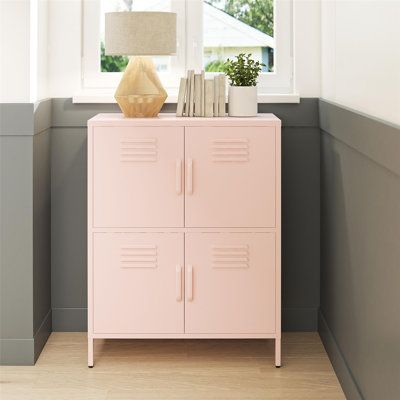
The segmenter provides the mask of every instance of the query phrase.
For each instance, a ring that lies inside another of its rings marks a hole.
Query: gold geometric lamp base
[[[121,80],[115,94],[115,98],[121,109],[125,117],[131,117],[135,118],[142,117],[156,117],[160,111],[167,97],[167,93],[161,83],[157,74],[153,61],[148,57],[137,57],[131,57]]]

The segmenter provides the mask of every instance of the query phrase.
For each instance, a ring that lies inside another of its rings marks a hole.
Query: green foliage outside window
[[[128,57],[126,56],[115,56],[105,55],[105,49],[104,44],[105,43],[101,42],[101,72],[119,72],[124,71],[129,61]]]
[[[206,72],[223,72],[224,70],[224,61],[219,59],[217,60],[213,60],[206,64],[205,69]]]

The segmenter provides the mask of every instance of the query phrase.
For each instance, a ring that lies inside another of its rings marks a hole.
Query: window
[[[117,11],[171,11],[177,13],[177,55],[153,58],[160,77],[169,94],[176,94],[179,78],[185,75],[187,69],[204,70],[210,75],[222,70],[222,64],[227,58],[231,58],[240,53],[251,53],[255,59],[262,61],[265,65],[259,80],[259,94],[284,93],[292,93],[292,66],[291,47],[292,25],[292,2],[288,0],[85,0],[84,5],[83,72],[83,87],[88,88],[111,89],[117,86],[128,60],[126,56],[105,56],[104,51],[104,16],[106,12]]]

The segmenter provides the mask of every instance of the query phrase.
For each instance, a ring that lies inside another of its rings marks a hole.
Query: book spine
[[[178,97],[177,107],[176,116],[181,117],[183,116],[185,102],[185,98],[187,82],[187,78],[181,78],[180,80],[180,84],[179,88]]]
[[[189,116],[192,117],[194,116],[194,72],[192,69],[190,72],[190,86],[189,105]]]
[[[214,100],[213,111],[214,117],[218,117],[219,113],[218,107],[219,105],[219,75],[218,75],[214,77]]]
[[[214,80],[212,79],[206,79],[205,82],[205,117],[213,117],[213,111],[214,91]]]
[[[226,89],[225,76],[226,75],[222,74],[219,77],[219,105],[218,109],[219,113],[220,118],[225,116],[226,104],[225,105],[226,97]]]
[[[185,105],[184,112],[185,116],[189,116],[189,107],[190,89],[190,80],[191,70],[188,70],[187,73],[187,81],[185,93]]]
[[[204,89],[205,83],[205,72],[203,69],[201,72],[201,117],[204,117],[205,115],[205,87]]]
[[[201,115],[201,75],[199,74],[195,74],[194,77],[194,116],[196,117],[200,117]]]

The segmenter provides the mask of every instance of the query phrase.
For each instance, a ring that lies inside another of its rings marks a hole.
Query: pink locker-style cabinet
[[[280,367],[281,323],[281,122],[274,115],[264,114],[254,118],[180,118],[167,114],[151,119],[128,119],[119,114],[100,114],[88,121],[88,366],[94,366],[93,341],[99,338],[263,338],[275,340],[275,364]]]

